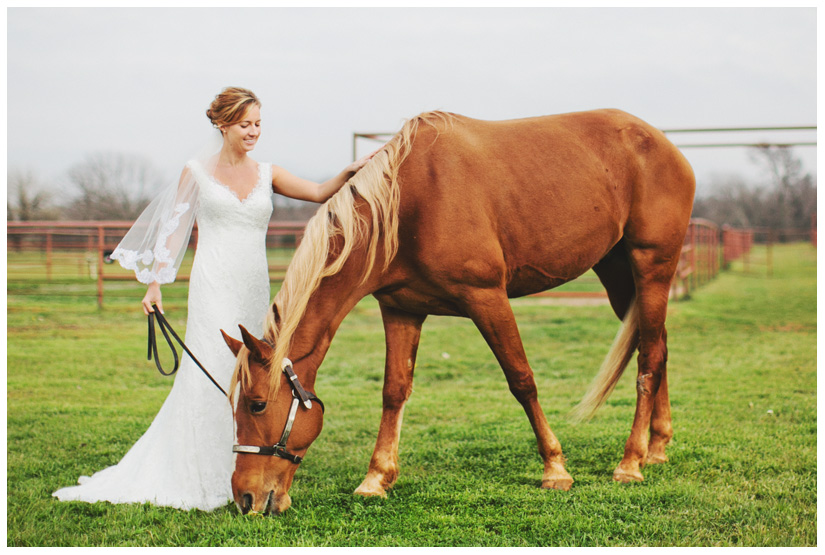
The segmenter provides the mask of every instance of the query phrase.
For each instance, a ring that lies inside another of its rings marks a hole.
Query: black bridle
[[[269,446],[233,445],[233,453],[275,456],[288,460],[295,464],[300,464],[304,458],[286,451],[286,445],[295,421],[299,404],[303,404],[306,409],[312,409],[312,401],[316,401],[320,406],[323,413],[325,409],[324,404],[315,394],[305,391],[293,369],[291,361],[284,359],[283,372],[287,377],[292,391],[292,401],[283,432],[280,439],[275,445]]]

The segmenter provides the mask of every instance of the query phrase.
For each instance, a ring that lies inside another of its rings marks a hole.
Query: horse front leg
[[[505,374],[510,391],[523,407],[537,439],[539,453],[544,463],[541,487],[547,489],[569,490],[574,480],[564,467],[564,458],[560,443],[552,431],[540,406],[537,397],[537,389],[532,371],[527,360],[516,322],[506,294],[503,290],[490,289],[476,291],[466,297],[467,303],[465,309],[491,348]]]
[[[416,355],[419,343],[422,324],[427,316],[415,315],[380,304],[385,331],[386,347],[385,375],[383,389],[383,410],[377,439],[367,475],[355,493],[366,496],[386,496],[386,490],[396,482],[399,473],[398,460],[398,449],[404,406],[412,391],[413,375]]]

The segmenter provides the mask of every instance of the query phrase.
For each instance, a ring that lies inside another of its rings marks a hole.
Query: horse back
[[[615,109],[494,122],[454,116],[448,125],[421,126],[399,175],[402,185],[399,236],[405,251],[414,254],[418,271],[431,279],[482,286],[505,286],[512,297],[551,288],[576,278],[597,263],[632,228],[638,234],[661,232],[640,224],[646,219],[663,221],[675,229],[687,225],[693,196],[693,177],[689,166],[675,147],[658,130],[635,117]]]

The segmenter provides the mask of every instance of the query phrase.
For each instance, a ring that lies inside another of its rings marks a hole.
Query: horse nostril
[[[242,514],[247,514],[252,508],[253,498],[251,494],[248,493],[243,495],[242,499],[241,508]]]

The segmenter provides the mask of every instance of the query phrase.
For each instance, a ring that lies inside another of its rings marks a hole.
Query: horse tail
[[[578,405],[573,410],[571,414],[574,420],[580,421],[590,418],[609,396],[626,368],[637,348],[639,343],[638,324],[638,310],[635,297],[624,317],[620,328],[608,353],[596,377],[589,390]]]

